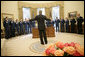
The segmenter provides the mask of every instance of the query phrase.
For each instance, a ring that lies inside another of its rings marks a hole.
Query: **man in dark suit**
[[[28,33],[31,33],[32,32],[31,25],[29,21],[30,20],[27,21],[28,27]]]
[[[10,38],[10,23],[8,19],[8,17],[6,17],[3,22],[3,25],[5,29],[5,38],[8,39]]]
[[[51,25],[51,21],[47,21],[46,24],[47,27],[50,27]]]
[[[75,24],[76,22],[73,16],[71,16],[71,21],[70,19],[71,25],[71,33],[75,33]]]
[[[15,25],[17,33],[18,36],[19,34],[19,23],[17,18],[15,24]]]
[[[32,26],[34,29],[35,25],[35,21],[32,21]]]
[[[23,23],[21,19],[19,23],[20,29],[20,35],[24,34],[23,29]]]
[[[62,32],[66,31],[64,29],[64,25],[65,21],[62,17],[61,19],[61,32]]]
[[[11,18],[10,24],[10,28],[11,30],[10,34],[11,32],[11,37],[14,37],[15,35],[15,23]]]
[[[52,18],[51,23],[54,28],[54,24],[55,22]]]
[[[25,19],[24,23],[23,21],[24,26],[25,34],[28,34],[28,26],[27,19]]]
[[[52,20],[48,19],[47,18],[47,17],[43,15],[42,16],[42,11],[39,11],[39,15],[38,15],[33,19],[29,20],[32,21],[36,20],[38,23],[38,27],[40,38],[41,44],[44,45],[43,39],[43,35],[44,37],[45,44],[47,44],[47,40],[45,28],[45,20],[50,21]]]
[[[59,25],[60,21],[57,16],[55,21],[56,25],[56,33],[57,31],[57,27],[59,32]]]
[[[67,17],[66,18],[66,22],[65,20],[66,26],[66,32],[69,32],[69,21]]]
[[[84,21],[83,17],[80,16],[80,14],[77,14],[77,22],[78,34],[82,34],[82,22]]]

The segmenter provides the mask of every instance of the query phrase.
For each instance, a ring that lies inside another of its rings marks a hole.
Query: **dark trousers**
[[[69,32],[69,25],[67,25],[66,28],[66,32]]]
[[[20,35],[24,34],[23,29],[23,27],[20,27],[20,34],[19,32]]]
[[[82,25],[77,27],[78,29],[78,34],[82,34]]]
[[[11,29],[11,37],[15,37],[15,29]]]
[[[75,33],[75,25],[71,25],[71,33]]]
[[[10,38],[10,29],[5,29],[5,38],[8,39]]]
[[[61,25],[61,32],[64,32],[64,25]]]
[[[19,34],[19,28],[16,28],[17,34],[18,36]]]
[[[29,25],[28,29],[28,33],[32,33],[31,27]]]
[[[56,32],[59,31],[59,25],[56,25]],[[58,27],[58,31],[57,29]]]
[[[39,30],[39,33],[41,44],[44,44],[44,42],[45,40],[45,44],[48,44],[47,43],[46,31],[44,30]],[[43,41],[43,37],[44,37],[44,41]]]

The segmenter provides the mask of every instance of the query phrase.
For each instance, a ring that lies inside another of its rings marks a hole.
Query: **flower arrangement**
[[[49,56],[84,56],[84,47],[77,43],[72,42],[70,43],[65,43],[65,44],[62,42],[59,41],[55,43],[48,46],[45,51],[44,54],[44,55]]]

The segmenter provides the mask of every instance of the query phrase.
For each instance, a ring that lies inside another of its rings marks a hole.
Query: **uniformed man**
[[[11,34],[11,37],[15,37],[15,22],[11,19],[10,24],[11,33],[10,31]]]
[[[65,20],[66,26],[66,32],[69,32],[69,21],[67,17],[66,18],[66,22]]]
[[[20,29],[20,35],[24,34],[23,29],[23,21],[21,19],[19,23]]]
[[[51,26],[51,21],[46,21],[46,26],[49,27]]]
[[[32,26],[34,29],[35,25],[35,21],[32,21]]]
[[[73,16],[71,16],[71,21],[70,19],[71,25],[71,33],[75,33],[75,24],[76,22]]]
[[[3,25],[5,29],[5,38],[8,39],[10,38],[10,21],[9,23],[8,18],[7,16],[3,22]]]
[[[26,31],[24,31],[26,35],[28,32],[28,27],[27,20],[26,18],[23,24],[24,24],[24,30]]]
[[[19,23],[17,18],[15,24],[17,35],[19,35],[19,29],[20,31],[19,27]]]
[[[57,16],[55,21],[56,27],[56,32],[59,31],[59,25],[60,21]],[[58,31],[57,29],[58,27]]]
[[[54,24],[55,22],[52,18],[51,23],[54,28]]]
[[[61,32],[64,32],[65,31],[64,26],[65,21],[62,17],[61,20]]]
[[[29,21],[29,18],[27,22],[28,26],[28,33],[32,33],[31,25]]]
[[[82,22],[84,21],[83,17],[80,16],[80,14],[77,14],[77,24],[78,34],[82,34]]]

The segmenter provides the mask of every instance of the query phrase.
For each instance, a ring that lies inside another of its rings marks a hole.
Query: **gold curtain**
[[[50,9],[49,8],[45,8],[45,13],[47,18],[49,18],[50,14],[49,15]]]
[[[23,13],[22,8],[19,8],[19,16],[18,14],[19,18],[19,22],[21,20],[23,20]]]

